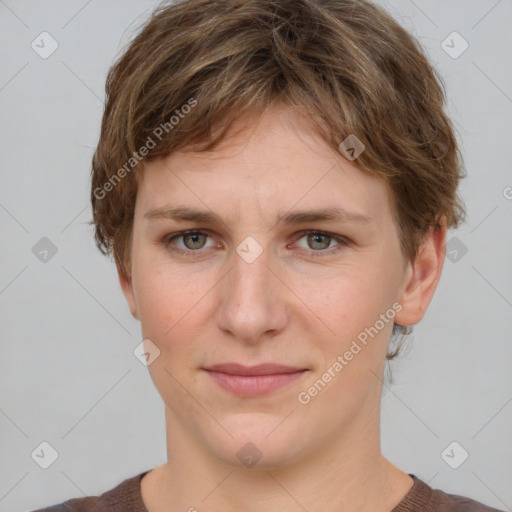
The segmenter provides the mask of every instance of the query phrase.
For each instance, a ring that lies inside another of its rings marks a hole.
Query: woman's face
[[[148,369],[165,404],[168,427],[181,434],[180,442],[191,444],[203,454],[230,464],[274,467],[302,459],[324,448],[331,449],[339,442],[362,440],[378,429],[382,369],[389,340],[409,274],[404,268],[396,228],[392,218],[389,190],[383,181],[366,173],[328,147],[311,129],[308,119],[286,108],[268,110],[256,125],[254,119],[246,118],[246,130],[230,137],[213,153],[176,152],[163,161],[147,163],[139,183],[134,220],[131,259],[131,282],[121,282],[132,312],[140,319],[147,350],[156,357]],[[255,369],[256,375],[234,376],[244,370],[226,367],[212,372],[213,366],[232,363],[251,368],[257,365],[282,365],[289,368]],[[303,212],[336,211],[347,215],[321,220]],[[203,216],[188,217],[189,212],[201,212]],[[195,232],[182,237],[181,231]]]

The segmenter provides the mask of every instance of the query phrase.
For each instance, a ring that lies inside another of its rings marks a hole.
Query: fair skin
[[[120,273],[121,285],[133,315],[141,321],[143,336],[157,346],[161,354],[149,366],[150,375],[166,406],[167,462],[148,473],[141,482],[142,498],[149,512],[180,511],[294,511],[390,512],[412,488],[412,478],[382,457],[380,446],[380,401],[385,357],[394,321],[388,322],[308,404],[299,403],[298,394],[312,386],[363,331],[396,303],[402,305],[393,320],[402,325],[416,325],[425,313],[441,275],[446,228],[430,232],[413,264],[404,265],[392,212],[389,188],[382,180],[363,171],[330,148],[313,130],[307,117],[287,108],[269,108],[261,118],[240,118],[238,132],[228,136],[220,147],[209,153],[175,152],[163,160],[147,163],[138,179],[129,278]],[[305,369],[294,382],[262,396],[240,396],[219,386],[204,368],[229,361],[251,366],[267,361]],[[307,221],[300,224],[277,223],[279,215],[329,207],[341,208],[367,216],[368,220]],[[146,215],[151,210],[177,206],[214,213],[221,218],[221,224]],[[257,241],[263,252],[250,264],[235,251],[248,235]],[[249,468],[236,455],[250,441],[262,456]],[[186,230],[201,231],[195,236],[168,237]],[[349,240],[345,246],[333,234]],[[321,231],[309,236],[304,230]]]

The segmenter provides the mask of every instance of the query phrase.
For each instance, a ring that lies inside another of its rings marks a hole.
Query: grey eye
[[[187,233],[179,236],[183,239],[185,247],[192,250],[196,249],[200,249],[204,247],[208,235],[204,233],[196,232],[194,233]]]
[[[312,249],[325,249],[329,247],[331,240],[331,236],[324,234],[319,233],[315,234],[308,234],[307,237],[308,246]]]

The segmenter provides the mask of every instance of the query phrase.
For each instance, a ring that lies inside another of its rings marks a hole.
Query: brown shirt
[[[72,499],[60,504],[37,510],[32,512],[148,512],[142,500],[141,491],[141,480],[148,470],[134,477],[126,479],[114,488],[97,497],[87,497]],[[497,509],[486,506],[476,501],[458,495],[448,494],[442,491],[433,489],[414,475],[410,474],[414,481],[413,486],[403,499],[391,512],[504,512]]]

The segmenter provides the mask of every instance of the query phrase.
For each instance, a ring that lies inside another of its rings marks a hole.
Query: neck
[[[377,512],[389,512],[398,504],[412,486],[412,479],[384,458],[380,452],[379,414],[378,409],[343,429],[343,435],[337,435],[335,439],[319,439],[313,453],[287,465],[262,469],[238,467],[225,463],[198,444],[191,433],[184,430],[170,410],[166,410],[168,461],[144,477],[142,487],[142,498],[149,512],[211,510],[265,512],[272,510],[290,512],[300,510],[330,512],[360,512],[370,510]]]

